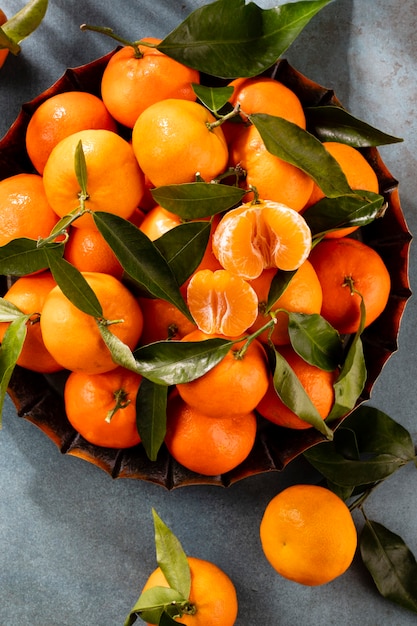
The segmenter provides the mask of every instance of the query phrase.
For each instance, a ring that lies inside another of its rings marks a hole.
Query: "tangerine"
[[[139,229],[153,241],[157,239],[165,233],[177,226],[183,223],[179,216],[165,209],[159,205],[157,205],[148,211],[139,225]]]
[[[146,345],[158,341],[170,339],[179,339],[196,329],[196,325],[191,322],[175,305],[165,300],[158,298],[150,298],[142,297],[138,299],[143,316],[143,329],[140,340],[141,345]]]
[[[84,228],[71,228],[68,240],[65,245],[64,258],[82,272],[97,272],[110,274],[120,279],[123,274],[123,268],[117,259],[113,251],[98,229],[93,226]]]

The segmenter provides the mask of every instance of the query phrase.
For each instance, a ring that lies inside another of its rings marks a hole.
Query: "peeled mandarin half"
[[[264,269],[273,267],[288,271],[297,270],[307,258],[311,250],[312,238],[310,229],[304,218],[296,211],[282,204],[269,201],[261,201],[257,203],[248,203],[229,211],[224,215],[214,233],[212,243],[213,251],[223,268],[249,280],[257,278]]]

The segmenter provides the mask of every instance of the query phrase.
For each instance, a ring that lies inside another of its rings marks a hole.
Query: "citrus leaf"
[[[164,299],[173,304],[189,319],[193,321],[179,289],[177,282],[167,262],[152,241],[134,225],[119,216],[103,212],[93,212],[95,224],[112,249],[125,271],[135,281],[146,289],[153,296]]]
[[[150,588],[143,592],[131,610],[124,623],[124,626],[130,626],[136,622],[138,616],[146,622],[154,624],[158,624],[161,616],[164,611],[169,611],[175,615],[178,615],[177,605],[185,601],[181,594],[175,590],[168,587],[157,586],[157,587]]]
[[[20,318],[24,314],[18,307],[8,300],[4,298],[0,298],[0,322],[11,322],[15,320]]]
[[[0,29],[0,48],[9,48],[13,54],[18,54],[20,51],[20,42],[30,35],[40,24],[45,16],[48,5],[48,0],[30,0],[26,5],[6,22]]]
[[[18,358],[21,352],[27,333],[27,322],[31,315],[21,315],[12,321],[5,333],[0,349],[0,428],[2,424],[2,415],[5,398],[10,380],[12,375]]]
[[[103,340],[111,353],[113,361],[117,364],[133,371],[139,374],[142,374],[142,370],[136,361],[130,348],[115,335],[110,330],[108,325],[101,320],[96,319],[96,322]]]
[[[232,95],[234,90],[233,86],[217,87],[211,87],[199,84],[193,84],[193,89],[196,95],[201,102],[207,108],[214,113],[216,113],[226,105]]]
[[[324,198],[306,210],[303,215],[309,226],[314,237],[322,236],[327,232],[350,226],[355,226],[359,227],[364,226],[379,217],[384,203],[384,198],[378,194],[366,191],[361,191],[355,190],[356,196],[342,196],[335,198]]]
[[[158,49],[178,61],[198,70],[218,77],[231,78],[257,75],[273,65],[297,37],[309,22],[330,0],[304,1],[289,3],[269,9],[262,9],[253,2],[246,4],[244,0],[218,0],[194,11],[158,45]]]
[[[191,587],[191,575],[188,560],[179,540],[162,520],[158,515],[154,509],[152,509],[155,531],[156,560],[166,578],[170,588],[175,589],[185,599],[189,598]]]
[[[165,611],[161,614],[158,626],[175,626],[179,623],[174,619]]]
[[[82,142],[80,139],[75,149],[74,162],[76,178],[81,190],[82,195],[86,198],[88,194],[87,189],[87,167]]]
[[[282,402],[287,406],[299,417],[310,424],[329,439],[333,439],[333,434],[321,417],[301,383],[297,376],[293,370],[282,355],[274,349],[274,358],[275,362],[273,372],[273,380],[275,389]]]
[[[53,276],[63,293],[70,301],[75,306],[85,313],[95,317],[101,317],[103,314],[102,308],[95,294],[80,271],[62,257],[60,253],[59,249],[46,246],[43,249],[48,260],[48,265]]]
[[[307,362],[326,371],[334,371],[340,362],[342,354],[342,346],[339,333],[319,314],[307,314],[292,312],[288,312],[288,329],[291,343],[295,351]]]
[[[265,310],[265,314],[267,314],[275,303],[282,295],[289,284],[292,278],[295,274],[297,270],[289,271],[282,270],[278,270],[275,274],[271,282],[268,294],[268,297]]]
[[[250,120],[258,130],[268,151],[272,154],[304,171],[317,183],[327,197],[337,197],[354,193],[349,186],[344,173],[335,159],[325,148],[319,140],[296,124],[282,118],[260,113],[249,115]]]
[[[381,524],[366,518],[359,542],[362,561],[370,573],[381,595],[385,598],[413,612],[417,613],[417,563],[414,556],[400,536],[394,533]]]
[[[360,148],[384,145],[402,142],[403,138],[398,138],[385,133],[356,118],[340,106],[326,105],[328,106],[306,107],[305,111],[308,129],[322,141],[335,141],[347,144],[356,148]]]
[[[0,273],[3,275],[11,275],[18,276],[28,274],[48,268],[48,261],[43,248],[38,248],[36,241],[28,238],[17,238],[0,247]],[[53,244],[59,247],[63,253],[63,244]]]
[[[181,224],[171,229],[153,242],[166,260],[175,277],[178,284],[181,285],[185,282],[198,266],[202,259],[210,238],[211,225],[209,221],[199,222],[198,221]]]
[[[171,185],[163,186],[153,189],[151,193],[156,202],[161,205],[165,209],[178,215],[185,220],[204,218],[226,210],[233,207],[241,201],[246,191],[234,186],[210,183],[198,182],[193,183],[185,183],[178,185]]]
[[[165,436],[166,428],[167,386],[156,384],[143,377],[139,388],[136,401],[136,421],[139,434],[146,453],[148,457],[151,461],[155,461]]]

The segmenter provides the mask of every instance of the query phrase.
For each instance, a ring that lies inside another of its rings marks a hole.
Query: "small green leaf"
[[[246,4],[244,0],[217,0],[194,11],[158,45],[158,49],[180,62],[211,75],[226,78],[253,76],[261,73],[277,61],[309,22],[330,0],[304,1],[289,3],[269,9],[262,9],[252,2]]]
[[[367,518],[360,537],[360,551],[363,562],[369,571],[381,595],[385,598],[417,614],[417,563],[414,556],[400,536],[394,533],[381,524]]]
[[[325,148],[319,140],[296,124],[282,118],[260,113],[249,115],[250,120],[258,130],[267,149],[270,153],[299,168],[310,176],[322,190],[326,197],[337,197],[354,193],[349,186],[345,175],[335,159]]]
[[[163,587],[159,586],[148,589],[142,593],[138,600],[132,608],[124,623],[124,626],[130,626],[136,622],[138,616],[143,620],[149,623],[155,624],[159,624],[160,618],[164,611],[169,611],[175,615],[179,615],[177,606],[183,604],[185,600],[180,593],[175,590],[168,587]]]
[[[2,424],[2,415],[5,398],[10,380],[12,375],[18,358],[21,352],[27,333],[27,322],[31,315],[21,315],[12,321],[6,330],[0,350],[0,429]]]
[[[136,420],[139,433],[148,458],[152,461],[156,460],[160,448],[164,440],[166,429],[166,418],[167,396],[168,389],[166,385],[158,385],[147,379],[143,378],[141,382],[137,396],[136,405]]]
[[[30,35],[40,24],[45,16],[48,5],[48,0],[30,0],[25,6],[8,20],[0,29],[0,48],[9,48],[14,55],[20,53],[20,42]]]
[[[111,331],[106,323],[101,320],[96,319],[96,322],[103,340],[111,353],[113,361],[119,365],[142,375],[142,370],[136,361],[130,348],[115,335]]]
[[[0,274],[7,275],[19,276],[28,274],[48,268],[48,261],[43,248],[39,248],[36,241],[28,238],[16,238],[5,245],[0,247]],[[63,244],[53,244],[57,247],[63,251]]]
[[[342,345],[339,334],[320,314],[307,314],[292,312],[288,312],[288,329],[291,343],[296,352],[307,362],[326,371],[334,371],[339,364],[342,356]]]
[[[361,148],[384,145],[402,142],[403,139],[392,136],[385,133],[354,117],[342,107],[330,105],[310,107],[305,108],[308,129],[322,141],[335,141],[347,144],[356,148]]]
[[[163,573],[170,587],[180,593],[185,599],[189,598],[191,587],[191,576],[189,564],[185,553],[178,539],[166,525],[158,515],[154,509],[152,509],[155,531],[155,541],[157,562]]]
[[[74,164],[77,181],[80,187],[81,193],[84,198],[87,198],[88,194],[87,187],[87,167],[83,147],[81,139],[77,145],[75,151],[74,160]]]
[[[176,214],[185,220],[206,218],[227,210],[238,204],[242,199],[246,191],[234,186],[213,183],[197,182],[192,183],[185,183],[178,185],[171,185],[163,186],[153,189],[151,193],[156,202],[167,210]]]
[[[268,295],[268,299],[266,304],[265,315],[269,312],[275,303],[281,296],[285,291],[297,270],[292,271],[278,270],[275,274],[271,282]]]
[[[103,212],[94,212],[93,215],[95,223],[103,236],[109,244],[124,269],[131,278],[146,289],[153,296],[164,299],[173,304],[189,319],[193,321],[185,302],[182,296],[175,278],[167,262],[152,241],[133,224],[116,215]]]
[[[0,298],[0,322],[11,322],[15,320],[20,318],[24,314],[18,307],[8,300],[4,298]]]
[[[327,427],[295,373],[285,359],[279,352],[275,350],[275,365],[273,373],[273,378],[275,390],[282,401],[288,407],[300,418],[313,426],[321,433],[329,439],[333,439],[333,432]]]
[[[198,98],[208,109],[214,113],[216,113],[226,105],[232,95],[234,90],[233,86],[217,87],[211,87],[199,84],[193,84],[193,89]]]
[[[179,225],[171,229],[158,238],[154,243],[167,262],[179,285],[183,285],[185,282],[198,266],[202,259],[206,248],[208,244],[211,230],[211,223],[207,221],[196,221]]]

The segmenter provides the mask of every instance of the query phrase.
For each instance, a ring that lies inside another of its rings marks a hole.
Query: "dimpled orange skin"
[[[189,68],[165,55],[157,49],[142,45],[138,47],[143,57],[136,58],[134,48],[130,46],[126,46],[115,53],[110,60],[104,71],[101,86],[101,91],[103,100],[109,110],[117,121],[129,128],[133,127],[139,115],[149,106],[155,102],[168,98],[178,98],[192,101],[197,99],[192,87],[192,83],[200,83],[199,72]],[[143,37],[142,41],[154,44],[160,43],[160,39]]]
[[[260,536],[263,550],[267,559],[275,570],[285,578],[307,586],[314,586],[326,584],[344,573],[352,563],[357,545],[357,532],[349,509],[341,499],[328,489],[315,485],[306,485],[298,484],[285,489],[272,499],[266,507],[260,526]]]
[[[48,295],[45,301],[41,318],[41,329],[46,347],[62,367],[72,371],[79,371],[91,374],[99,374],[114,369],[118,366],[113,360],[110,352],[102,339],[94,317],[81,311],[68,300],[57,285]],[[102,273],[86,272],[82,274],[96,295],[103,309],[103,319],[110,321],[120,320],[120,323],[109,324],[108,329],[131,349],[135,348],[141,335],[143,324],[143,316],[138,302],[123,284],[112,276]]]
[[[138,118],[134,126],[132,136],[133,149],[142,171],[155,187],[172,184],[195,182],[197,173],[208,183],[227,168],[228,150],[223,131],[220,126],[209,129],[207,125],[215,122],[214,116],[199,103],[175,99],[167,99],[149,106]]]
[[[195,615],[184,615],[174,621],[187,626],[234,626],[238,611],[238,601],[235,586],[229,577],[216,565],[207,561],[193,557],[187,557],[191,573],[191,590],[189,600],[196,608]],[[158,586],[167,587],[169,586],[164,575],[159,567],[149,576],[142,591]]]

